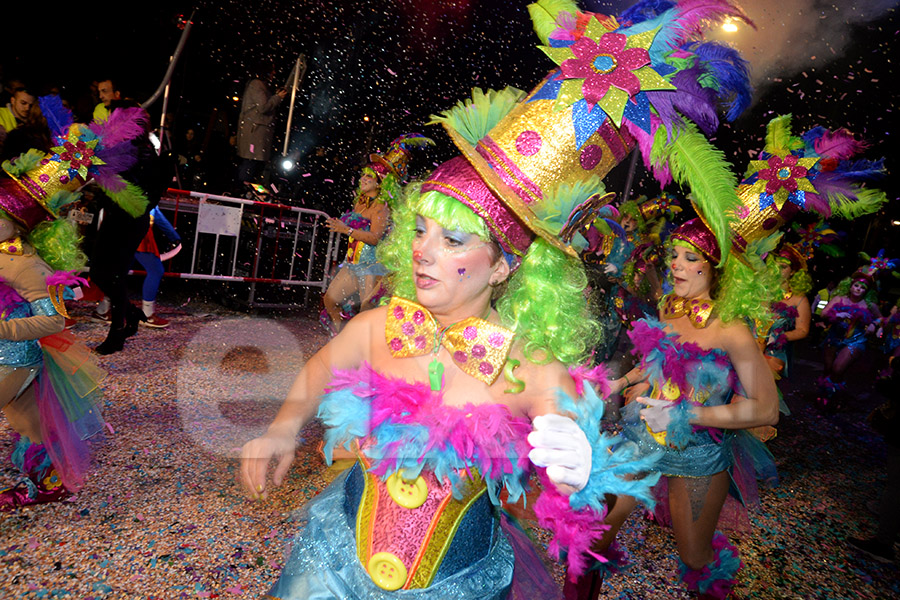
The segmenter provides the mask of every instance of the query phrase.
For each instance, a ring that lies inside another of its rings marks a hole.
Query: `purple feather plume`
[[[752,99],[752,87],[750,82],[749,63],[741,57],[737,50],[717,43],[707,42],[687,44],[684,49],[695,53],[702,62],[705,70],[710,71],[718,83],[718,94],[720,101],[725,102],[727,107],[726,119],[731,122],[750,106]]]
[[[688,69],[676,73],[671,82],[679,89],[671,96],[673,106],[683,115],[695,123],[706,135],[712,135],[719,126],[719,120],[716,111],[716,92],[711,88],[703,88],[698,81],[701,77],[701,69],[696,68]]]
[[[73,116],[71,111],[63,105],[61,98],[57,95],[50,94],[39,98],[40,109],[47,122],[52,134],[58,137],[60,136],[65,137],[74,120]]]
[[[100,138],[102,146],[109,148],[137,138],[145,133],[146,113],[142,108],[121,108],[113,111],[110,115],[108,120],[102,123],[93,123],[89,125],[90,130]]]
[[[106,146],[98,150],[96,155],[107,164],[99,166],[99,171],[103,172],[118,173],[126,171],[134,166],[138,160],[137,149],[130,141],[126,141],[111,147]]]
[[[823,130],[822,135],[813,141],[813,145],[815,152],[821,156],[843,160],[848,159],[866,149],[869,145],[864,141],[855,139],[851,133],[845,129],[840,129],[836,131]]]
[[[677,22],[686,32],[698,35],[712,23],[718,23],[729,17],[742,20],[747,24],[755,28],[755,24],[738,8],[726,0],[683,0],[677,4],[678,17]]]

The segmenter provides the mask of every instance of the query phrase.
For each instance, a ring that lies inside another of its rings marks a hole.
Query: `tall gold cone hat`
[[[583,233],[600,207],[614,199],[604,188],[602,179],[632,151],[639,149],[647,166],[661,182],[675,180],[711,203],[737,205],[734,176],[721,153],[705,139],[718,125],[718,117],[708,118],[741,85],[749,86],[742,59],[734,51],[713,68],[684,44],[697,40],[703,28],[726,16],[742,18],[742,12],[726,3],[709,12],[703,23],[698,23],[688,8],[677,7],[651,16],[638,12],[622,23],[614,16],[581,12],[574,3],[540,0],[529,7],[543,50],[558,66],[529,93],[502,113],[486,102],[458,106],[436,118],[488,188],[526,229],[575,257],[587,246]],[[726,218],[720,214],[712,223],[717,234],[727,235]],[[725,62],[735,70],[728,84],[717,79]],[[450,191],[450,186],[439,181],[434,187]],[[709,91],[702,96],[695,93],[699,86]]]
[[[545,193],[562,184],[586,183],[595,178],[598,182],[633,150],[636,141],[625,131],[619,131],[608,119],[578,150],[571,106],[567,110],[554,111],[554,100],[535,98],[552,76],[549,76],[490,131],[473,146],[448,123],[442,123],[452,140],[490,188],[518,218],[530,230],[573,256],[578,255],[574,248],[559,237],[559,231],[549,231],[535,211],[545,199]],[[594,202],[595,209],[613,200],[614,194],[605,194],[601,202]]]
[[[813,128],[799,136],[791,135],[791,115],[782,115],[771,120],[767,125],[767,142],[758,159],[750,162],[744,177],[736,191],[741,203],[731,224],[733,249],[740,256],[752,245],[777,232],[802,212],[813,212],[826,219],[834,212],[839,216],[851,218],[876,211],[887,200],[883,192],[863,187],[864,181],[883,177],[883,161],[849,161],[866,148],[867,144],[855,139],[851,133],[841,129],[833,131],[820,127]]]

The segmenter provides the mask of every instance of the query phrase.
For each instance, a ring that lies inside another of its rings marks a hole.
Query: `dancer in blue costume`
[[[346,258],[323,296],[324,309],[320,315],[320,322],[334,336],[344,325],[344,306],[356,296],[359,312],[371,308],[373,300],[380,287],[381,278],[388,273],[387,269],[376,260],[376,246],[390,229],[390,213],[400,194],[400,186],[407,176],[407,170],[413,148],[434,144],[433,140],[415,133],[403,135],[392,141],[387,151],[383,154],[372,153],[368,164],[362,169],[353,208],[337,218],[327,218],[327,225],[330,230],[349,236]]]
[[[525,102],[523,92],[509,88],[500,92],[475,90],[473,98],[436,117],[464,153],[441,165],[421,183],[410,186],[393,215],[393,227],[378,256],[391,271],[392,302],[359,314],[305,365],[267,433],[242,447],[242,483],[255,499],[267,496],[269,463],[278,462],[271,483],[280,484],[293,459],[297,433],[315,415],[327,425],[326,454],[339,444],[356,451],[359,461],[304,508],[305,517],[284,570],[268,596],[287,599],[360,598],[522,599],[558,597],[559,593],[527,538],[497,510],[502,500],[514,504],[523,497],[530,472],[537,471],[542,487],[533,508],[539,524],[553,533],[549,554],[565,559],[574,578],[591,562],[589,547],[603,535],[606,497],[624,494],[647,500],[656,476],[638,477],[651,470],[655,455],[637,457],[635,445],[601,433],[602,401],[584,379],[605,382],[605,370],[583,368],[600,330],[586,308],[584,268],[576,252],[587,245],[578,230],[606,200],[601,177],[628,153],[598,135],[591,139],[610,160],[585,167],[575,146],[546,144],[516,164],[515,141],[526,131],[539,137],[572,125],[572,111],[554,110],[554,101]],[[518,192],[496,184],[497,173],[515,171],[529,181],[529,189],[541,189],[542,201],[526,207]],[[474,145],[495,143],[497,165],[473,158]]]
[[[863,353],[867,345],[868,335],[875,332],[878,323],[882,317],[877,305],[877,298],[873,276],[865,270],[861,269],[839,283],[832,298],[821,313],[828,326],[823,340],[824,352],[824,373],[817,381],[818,391],[817,404],[824,410],[833,411],[839,408],[846,385],[845,377],[848,370]]]
[[[632,339],[642,358],[637,368],[611,384],[614,391],[646,379],[651,392],[625,408],[626,435],[647,450],[666,448],[658,468],[665,477],[657,488],[659,520],[672,526],[681,561],[683,583],[703,597],[724,598],[729,594],[741,563],[736,549],[716,527],[749,526],[745,507],[753,503],[756,478],[770,479],[776,476],[771,455],[749,429],[775,425],[778,419],[778,396],[773,374],[750,326],[773,321],[770,308],[781,288],[776,262],[762,259],[776,248],[781,236],[779,229],[793,219],[802,208],[826,216],[853,207],[860,215],[886,201],[884,192],[862,188],[858,172],[870,169],[874,174],[884,169],[880,161],[871,164],[839,160],[863,147],[847,132],[815,128],[798,137],[791,134],[791,115],[782,115],[768,122],[765,148],[751,164],[739,186],[710,198],[692,197],[699,218],[686,222],[670,235],[669,267],[673,292],[660,303],[661,320],[637,325]],[[843,156],[828,155],[837,146]]]
[[[344,304],[357,293],[362,301],[374,291],[377,278],[387,273],[386,269],[376,261],[375,248],[387,230],[390,217],[390,210],[386,195],[388,187],[382,187],[382,181],[372,163],[362,170],[353,207],[338,218],[328,218],[327,223],[328,229],[349,236],[347,254],[323,296],[324,308],[319,319],[332,336],[340,331],[344,323],[341,313]]]
[[[544,489],[534,508],[543,525],[554,531],[556,554],[566,549],[570,565],[578,569],[592,540],[601,536],[605,496],[631,489],[646,500],[651,479],[627,482],[621,477],[651,466],[652,461],[629,463],[634,448],[599,433],[602,402],[587,386],[587,396],[576,404],[579,386],[565,367],[587,357],[589,342],[597,328],[585,309],[583,268],[576,258],[525,228],[483,182],[473,166],[461,155],[438,168],[398,212],[385,248],[385,262],[395,268],[392,303],[361,313],[307,363],[266,435],[243,446],[242,483],[258,498],[266,497],[269,460],[278,461],[273,481],[279,485],[294,456],[294,441],[302,425],[317,414],[327,426],[326,453],[340,443],[357,450],[359,462],[306,507],[306,517],[282,575],[269,595],[275,598],[388,598],[401,589],[403,598],[553,598],[557,593],[521,534],[501,525],[496,506],[504,489],[510,502],[519,501],[532,466],[541,466]],[[532,302],[534,285],[544,290],[544,302]],[[496,96],[500,104],[516,93],[511,91]],[[523,589],[525,576],[538,580]]]
[[[765,288],[732,284],[723,286],[722,257],[715,237],[698,218],[685,223],[671,235],[668,262],[674,291],[661,300],[661,320],[646,319],[635,324],[631,338],[640,361],[637,367],[611,384],[614,391],[645,380],[651,385],[649,393],[624,407],[625,434],[647,452],[666,449],[657,467],[665,478],[658,488],[657,516],[661,522],[672,525],[682,566],[681,575],[688,588],[709,597],[724,598],[734,584],[741,563],[736,549],[716,527],[734,526],[721,517],[730,491],[741,504],[751,500],[756,476],[752,464],[737,462],[737,457],[751,455],[757,464],[768,459],[767,475],[774,477],[774,465],[764,446],[742,429],[775,424],[778,419],[778,398],[774,378],[744,318],[750,315],[735,311],[731,294],[754,292],[762,299],[755,313],[766,314]],[[770,285],[775,282],[775,272],[768,273]]]
[[[84,269],[86,261],[75,226],[59,213],[80,196],[78,192],[88,181],[99,185],[117,204],[142,210],[147,201],[140,190],[119,175],[133,164],[136,150],[129,141],[138,135],[141,109],[117,111],[105,124],[74,124],[72,115],[57,96],[40,97],[41,110],[51,127],[55,146],[47,153],[34,148],[4,163],[0,175],[0,372],[0,405],[16,440],[10,460],[26,476],[12,487],[0,490],[0,512],[9,512],[37,504],[63,501],[82,488],[91,461],[87,439],[101,432],[103,422],[98,405],[105,375],[86,346],[64,329],[65,308],[63,300],[65,287],[83,281],[74,275]]]

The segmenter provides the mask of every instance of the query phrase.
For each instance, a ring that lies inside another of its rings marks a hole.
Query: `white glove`
[[[591,447],[584,433],[571,418],[556,414],[549,414],[536,417],[533,421],[533,430],[526,439],[533,448],[528,455],[533,464],[546,468],[548,477],[557,485],[568,485],[577,491],[586,487],[591,471]]]
[[[667,400],[661,399],[655,399],[641,396],[636,399],[647,407],[640,410],[641,417],[647,424],[653,433],[660,433],[666,431],[671,420],[670,411],[672,407],[672,403]]]
[[[618,267],[613,264],[607,263],[604,267],[604,273],[607,274],[614,275],[618,273]]]

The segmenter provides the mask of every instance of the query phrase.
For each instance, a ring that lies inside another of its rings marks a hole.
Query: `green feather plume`
[[[782,156],[787,155],[790,151],[802,148],[804,144],[801,138],[793,136],[791,132],[791,123],[792,115],[788,114],[774,118],[768,123],[767,128],[765,150],[771,154]]]
[[[761,239],[749,242],[745,251],[743,257],[754,271],[760,271],[765,269],[764,258],[769,254],[775,251],[783,236],[783,232],[775,232]]]
[[[30,149],[25,153],[18,156],[11,160],[7,160],[2,163],[2,169],[14,177],[18,177],[27,172],[37,167],[39,163],[46,155],[42,152],[36,149]]]
[[[711,145],[692,122],[686,121],[670,142],[669,133],[664,127],[658,127],[651,150],[651,159],[654,164],[660,165],[667,163],[675,181],[689,188],[696,208],[701,212],[704,220],[718,240],[723,263],[729,252],[730,246],[730,223],[733,211],[741,205],[736,193],[737,182],[729,164],[721,151]]]
[[[820,244],[817,249],[827,255],[836,258],[846,256],[843,250],[837,246],[830,244]]]
[[[66,190],[60,190],[53,193],[47,202],[47,206],[54,214],[58,215],[61,209],[67,205],[77,201],[81,195],[80,193]]]
[[[576,3],[571,0],[539,0],[527,6],[533,25],[534,29],[543,45],[549,45],[549,37],[558,27],[556,21],[560,12],[568,12],[574,16],[578,14],[580,11]]]
[[[117,204],[124,210],[133,217],[138,217],[145,213],[149,202],[145,194],[141,188],[127,181],[126,186],[124,190],[116,192],[103,188],[103,191]]]
[[[564,183],[556,186],[545,194],[543,202],[533,207],[535,214],[539,221],[538,226],[545,231],[558,236],[569,217],[576,208],[595,194],[605,192],[605,185],[599,177],[592,176],[585,180],[572,183]],[[570,243],[578,251],[584,250],[588,242],[577,232]]]
[[[845,195],[841,194],[829,194],[828,199],[832,210],[832,214],[838,217],[850,220],[858,217],[876,212],[888,201],[887,195],[884,191],[876,189],[860,188],[856,188],[858,191],[853,199],[849,198]]]
[[[479,88],[474,88],[472,98],[459,102],[452,108],[443,112],[439,115],[432,115],[428,125],[440,123],[447,125],[461,135],[469,144],[474,145],[480,140],[504,117],[513,109],[516,104],[527,95],[524,91],[511,87],[507,87],[501,91],[490,90],[486,93]]]

